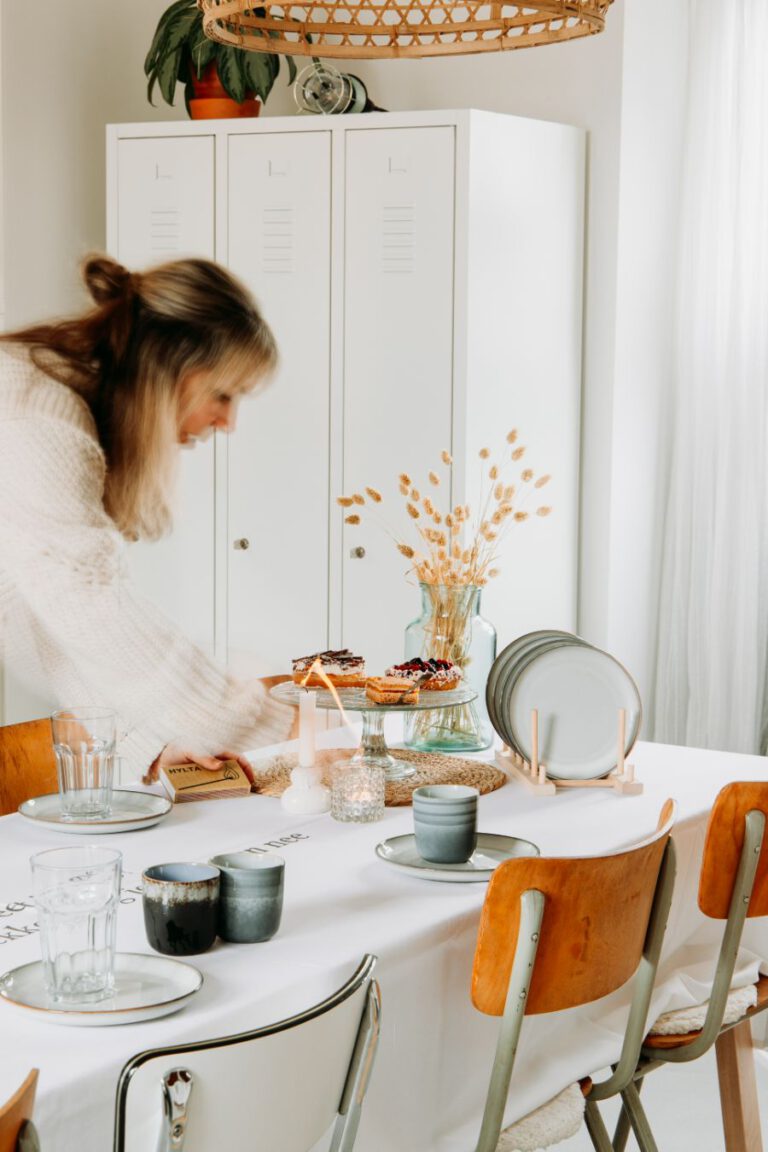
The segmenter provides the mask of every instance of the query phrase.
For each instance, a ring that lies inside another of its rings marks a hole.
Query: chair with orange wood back
[[[768,977],[759,977],[757,984],[733,990],[731,986],[745,919],[768,916],[768,838],[764,835],[768,811],[768,782],[733,782],[720,790],[708,822],[699,886],[698,905],[704,916],[724,922],[718,959],[713,964],[713,983],[709,1000],[705,1004],[668,1013],[655,1022],[644,1042],[634,1080],[622,1095],[624,1105],[613,1141],[618,1152],[624,1149],[631,1125],[642,1152],[652,1152],[656,1147],[639,1094],[645,1076],[668,1063],[681,1063],[696,1059],[715,1045],[716,1051],[725,1142],[727,1149],[758,1152],[762,1147],[755,1077],[750,1018],[768,1007]]]
[[[584,1115],[593,1146],[600,1152],[610,1152],[613,1148],[596,1103],[620,1092],[631,1080],[641,1045],[674,883],[674,852],[670,836],[676,807],[670,800],[664,805],[655,834],[632,848],[602,857],[568,858],[519,858],[502,863],[492,875],[482,913],[472,978],[472,1001],[481,1012],[501,1017],[496,1050],[476,1152],[513,1152],[519,1148],[548,1147],[575,1133]],[[622,1052],[611,1076],[599,1084],[585,1079],[502,1132],[503,1117],[524,1016],[577,1008],[615,991],[633,977],[633,982]]]
[[[39,1152],[40,1146],[34,1126],[31,1120],[38,1078],[38,1070],[34,1069],[29,1074],[24,1082],[11,1099],[4,1105],[0,1107],[0,1152]]]
[[[0,816],[16,811],[20,803],[29,798],[57,791],[58,787],[56,764],[52,740],[51,725],[48,718],[0,727]]]

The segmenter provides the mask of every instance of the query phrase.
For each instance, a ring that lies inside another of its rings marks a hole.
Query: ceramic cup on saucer
[[[213,857],[210,863],[221,871],[221,880],[218,933],[223,940],[242,943],[267,941],[275,935],[279,927],[282,913],[284,882],[284,859],[278,855],[237,852]]]
[[[412,796],[413,805],[415,838],[417,851],[424,860],[437,863],[464,863],[471,857],[477,842],[477,811],[478,789],[460,785],[432,785],[415,789]]]
[[[220,886],[220,873],[218,867],[202,863],[166,863],[147,868],[142,874],[143,904],[146,935],[151,948],[161,953],[173,956],[186,956],[205,952],[213,945],[217,932]]]

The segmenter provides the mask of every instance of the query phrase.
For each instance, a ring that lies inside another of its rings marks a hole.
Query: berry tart
[[[402,664],[396,665],[387,669],[385,675],[389,677],[397,677],[416,684],[425,691],[444,691],[456,688],[461,680],[461,670],[452,661],[433,658],[425,660],[417,657]]]

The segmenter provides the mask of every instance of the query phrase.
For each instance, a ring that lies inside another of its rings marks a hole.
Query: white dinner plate
[[[496,703],[500,703],[502,692],[510,671],[524,652],[534,649],[545,643],[560,639],[564,642],[586,643],[574,634],[558,630],[538,630],[518,637],[504,648],[493,663],[486,687],[486,704],[493,726],[506,743],[506,738],[501,731]]]
[[[504,861],[517,857],[539,856],[539,848],[532,843],[519,838],[494,834],[478,833],[476,850],[467,862],[455,864],[439,864],[425,860],[417,853],[414,834],[403,835],[387,839],[376,846],[376,853],[379,858],[401,870],[428,880],[466,883],[487,881],[496,867]]]
[[[131,953],[118,953],[115,958],[115,990],[109,998],[90,1004],[66,1005],[50,1001],[44,986],[42,961],[25,964],[0,976],[0,999],[27,1014],[32,1013],[54,1024],[96,1027],[136,1023],[169,1015],[181,1009],[203,984],[203,976],[196,968],[178,960],[162,956]]]
[[[152,793],[124,790],[115,790],[112,799],[112,814],[107,818],[96,820],[66,820],[62,817],[59,793],[46,795],[25,801],[19,807],[18,812],[26,818],[59,832],[79,835],[121,833],[151,827],[165,818],[174,806],[169,799]]]
[[[578,636],[567,634],[556,634],[552,636],[543,636],[525,646],[506,667],[496,686],[496,712],[499,733],[506,744],[515,751],[522,753],[521,749],[516,747],[513,734],[509,730],[507,721],[509,700],[516,681],[521,672],[538,654],[571,644],[586,645]]]
[[[501,717],[515,745],[526,759],[531,759],[531,711],[538,708],[539,760],[552,778],[581,780],[602,778],[617,765],[619,710],[626,709],[626,737],[624,755],[628,756],[639,734],[642,712],[638,689],[631,676],[621,664],[606,652],[586,646],[568,645],[535,654],[517,677]]]

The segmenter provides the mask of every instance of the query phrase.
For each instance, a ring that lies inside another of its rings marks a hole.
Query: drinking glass
[[[120,889],[122,855],[118,850],[85,846],[45,850],[31,857],[34,892],[40,930],[45,987],[52,1000],[58,1002],[84,1003],[100,1000],[110,995],[114,985],[115,932]]]
[[[106,708],[84,707],[56,711],[51,718],[54,750],[56,755],[62,820],[98,820],[109,816],[111,812],[115,740],[115,714]]]

